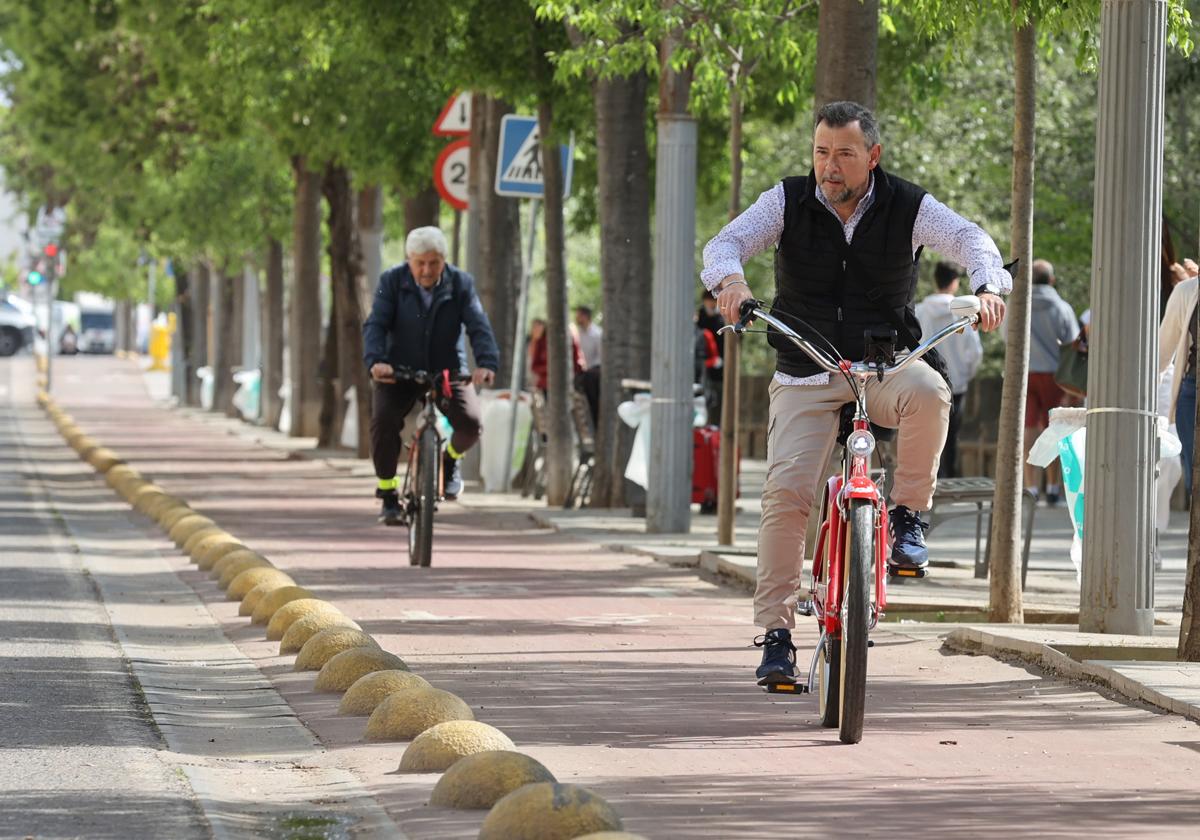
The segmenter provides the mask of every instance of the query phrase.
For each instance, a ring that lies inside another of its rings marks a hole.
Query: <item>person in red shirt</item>
[[[540,318],[535,318],[531,324],[528,355],[530,368],[533,378],[534,386],[543,393],[547,392],[548,384],[548,343],[546,327],[546,322]],[[572,331],[571,335],[573,364],[573,376],[580,374],[584,369],[582,356],[578,340]]]

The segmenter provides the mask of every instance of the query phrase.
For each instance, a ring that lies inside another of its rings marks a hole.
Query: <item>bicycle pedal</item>
[[[768,693],[781,694],[803,694],[808,693],[808,688],[806,684],[800,683],[775,683],[763,686],[764,691]]]
[[[889,576],[895,578],[904,578],[921,579],[927,577],[928,573],[928,568],[918,568],[900,567],[889,565],[888,570]]]

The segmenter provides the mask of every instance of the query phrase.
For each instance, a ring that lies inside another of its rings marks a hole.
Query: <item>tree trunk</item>
[[[565,267],[565,243],[563,217],[563,176],[558,144],[553,134],[553,110],[550,102],[544,99],[539,103],[538,116],[544,196],[545,270],[547,316],[548,368],[546,419],[547,449],[546,484],[548,505],[564,505],[570,490],[574,453],[570,404],[573,387],[573,372]]]
[[[210,293],[209,270],[207,264],[199,260],[189,273],[189,295],[191,299],[191,338],[189,347],[188,382],[186,390],[188,395],[187,405],[197,407],[201,406],[201,394],[197,371],[202,367],[209,366],[209,328]]]
[[[1033,21],[1014,30],[1014,123],[1011,236],[1013,254],[1021,261],[1007,309],[1006,354],[996,461],[996,485],[992,508],[989,561],[991,622],[1023,623],[1021,581],[1021,505],[1023,481],[1023,446],[1025,395],[1029,355],[1031,271],[1033,246],[1034,155],[1035,151],[1036,35]],[[1013,0],[1014,10],[1020,0]]]
[[[171,342],[172,392],[179,405],[190,405],[191,380],[194,378],[191,366],[191,347],[194,340],[194,326],[192,322],[192,294],[189,274],[178,267],[174,275],[175,289],[174,311],[176,320],[176,330]]]
[[[339,395],[343,390],[338,380],[340,366],[338,340],[338,297],[333,295],[330,316],[325,326],[325,340],[320,369],[320,378],[321,398],[317,442],[318,448],[327,449],[338,445],[343,415],[344,402]]]
[[[874,110],[876,103],[876,76],[879,0],[821,0],[818,18],[818,40],[814,82],[814,111],[831,101],[850,100]]]
[[[413,196],[405,198],[404,205],[406,232],[422,226],[438,226],[440,219],[440,197],[435,187],[431,183]]]
[[[596,507],[621,507],[627,505],[624,472],[632,445],[633,431],[617,416],[617,407],[626,395],[620,384],[622,378],[648,379],[650,374],[650,342],[652,287],[647,281],[652,264],[650,229],[650,180],[645,118],[650,79],[645,72],[630,76],[599,80],[594,84],[599,182],[600,263],[604,319],[599,416],[596,432],[594,477],[590,503]]]
[[[1177,659],[1192,662],[1200,661],[1200,610],[1196,607],[1200,598],[1200,478],[1200,459],[1193,456],[1189,518],[1188,543],[1182,616],[1177,649]],[[1196,306],[1192,316],[1200,327],[1200,306]],[[1200,344],[1193,348],[1196,360],[1200,364]],[[1200,419],[1200,400],[1196,400],[1196,417]],[[1194,440],[1181,442],[1184,447],[1194,447]]]
[[[261,398],[261,416],[263,424],[270,428],[278,428],[282,411],[282,401],[279,394],[283,382],[284,312],[284,284],[283,247],[279,240],[272,238],[268,241],[266,257],[266,280],[265,297],[262,308],[262,334],[263,338]]]
[[[477,108],[473,98],[471,178],[477,178],[476,192],[470,195],[470,213],[477,218],[475,224],[478,230],[476,282],[481,301],[489,317],[500,353],[500,366],[496,382],[506,384],[510,381],[514,348],[523,342],[524,325],[518,323],[518,300],[523,267],[521,249],[520,200],[496,195],[493,188],[502,116],[511,112],[511,106],[501,100],[483,97]]]
[[[320,292],[321,228],[319,211],[320,195],[320,174],[308,171],[304,157],[295,157],[293,163],[295,194],[293,236],[293,282],[290,298],[288,342],[291,392],[290,397],[290,435],[294,437],[309,437],[318,435],[321,392],[319,381],[320,338],[322,325]]]
[[[468,183],[467,245],[465,267],[478,281],[482,274],[481,256],[482,252],[482,201],[485,195],[494,193],[492,187],[485,181],[482,173],[485,166],[494,166],[494,155],[487,161],[487,150],[483,141],[482,127],[484,123],[488,97],[481,93],[472,93],[471,112]]]
[[[383,269],[382,260],[383,228],[383,191],[379,185],[365,187],[359,191],[357,213],[358,235],[362,253],[363,268],[358,292],[360,313],[369,313],[376,287]]]
[[[348,172],[344,167],[327,167],[323,181],[323,189],[329,209],[329,251],[338,334],[339,362],[339,406],[346,406],[341,396],[351,386],[355,393],[357,436],[355,447],[358,457],[364,458],[369,456],[370,388],[367,370],[363,362],[363,316],[359,291],[363,284],[363,256],[358,235],[359,230],[355,212],[357,203]]]
[[[718,545],[732,545],[735,540],[735,502],[738,488],[737,463],[738,420],[740,396],[739,340],[732,332],[723,337],[724,349],[723,358],[719,477],[718,490]],[[742,68],[740,64],[735,70],[730,88],[730,154],[731,170],[729,220],[734,219],[741,211],[743,120],[743,104],[738,86]]]
[[[232,402],[234,387],[232,370],[240,355],[236,346],[238,331],[235,322],[236,307],[235,300],[236,287],[234,280],[223,268],[219,270],[210,269],[210,296],[213,312],[213,398],[212,411],[236,417]]]

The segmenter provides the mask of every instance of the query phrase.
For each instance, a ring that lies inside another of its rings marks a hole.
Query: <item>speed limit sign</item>
[[[440,195],[445,201],[458,210],[468,210],[468,185],[470,142],[468,138],[463,138],[448,145],[437,158],[434,169],[434,183]]]

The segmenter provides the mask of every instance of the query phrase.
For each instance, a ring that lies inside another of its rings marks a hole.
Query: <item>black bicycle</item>
[[[410,564],[414,566],[430,567],[432,555],[433,521],[438,503],[443,499],[444,481],[442,470],[442,454],[445,441],[439,429],[435,402],[439,394],[450,399],[452,383],[472,381],[470,376],[442,371],[435,374],[401,367],[394,370],[394,380],[410,382],[424,389],[423,405],[414,435],[409,445],[408,463],[401,493],[401,524],[407,527]]]

